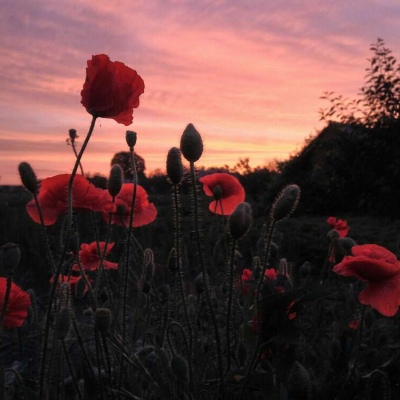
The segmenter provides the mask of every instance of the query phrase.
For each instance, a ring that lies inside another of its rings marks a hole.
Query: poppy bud
[[[158,290],[162,297],[167,301],[171,294],[171,288],[169,284],[162,284],[158,289]]]
[[[339,239],[338,238],[338,243],[342,250],[347,254],[351,254],[351,251],[352,247],[356,245],[356,243],[352,238],[348,237],[343,237]]]
[[[311,274],[312,268],[311,264],[307,261],[300,267],[300,275],[303,279],[304,278]]]
[[[192,162],[199,160],[202,154],[203,150],[203,144],[202,139],[199,133],[196,129],[192,124],[188,124],[183,133],[181,137],[180,145],[180,149],[183,155],[187,161]]]
[[[70,314],[71,310],[67,307],[63,307],[57,316],[56,325],[56,334],[58,339],[63,341],[66,337],[68,333],[70,326],[71,315]]]
[[[95,313],[95,327],[98,331],[102,333],[106,333],[109,329],[111,325],[111,313],[110,309],[106,308],[98,308]]]
[[[18,266],[21,258],[21,252],[20,247],[16,244],[12,243],[8,243],[1,246],[2,254],[2,261],[3,267],[7,275],[12,275],[14,271]]]
[[[194,285],[195,289],[198,294],[200,295],[205,289],[205,285],[202,273],[201,273],[195,278]]]
[[[340,236],[339,232],[335,229],[331,229],[328,233],[327,235],[331,242],[332,241],[336,239],[340,238]]]
[[[29,163],[25,162],[21,162],[18,167],[21,180],[25,188],[33,194],[37,194],[36,193],[38,189],[38,183],[36,175],[33,170]]]
[[[167,262],[166,264],[168,269],[171,273],[175,273],[177,270],[177,260],[176,249],[174,248],[172,248],[168,256]]]
[[[76,129],[69,129],[69,136],[72,142],[75,141],[76,138],[78,138]]]
[[[281,220],[293,213],[297,206],[300,196],[300,189],[298,185],[293,184],[284,188],[281,192],[278,197],[275,201],[272,207],[272,216],[275,221]]]
[[[111,169],[108,184],[108,190],[110,194],[112,197],[116,197],[119,193],[121,189],[122,185],[123,177],[122,179],[123,172],[121,166],[117,164],[114,164]]]
[[[295,396],[298,398],[308,398],[311,391],[311,383],[310,376],[308,372],[304,366],[297,361],[295,361],[292,366],[288,378],[287,387],[288,393],[290,397]]]
[[[130,149],[132,151],[136,143],[137,139],[137,133],[133,131],[128,130],[127,132],[126,130],[126,142]]]
[[[188,367],[187,363],[185,359],[178,355],[174,355],[171,361],[171,371],[175,377],[177,379],[181,381],[188,381]]]
[[[239,240],[241,238],[246,235],[249,230],[252,223],[252,212],[250,204],[243,202],[238,205],[234,211],[230,216],[228,221],[229,227],[229,231],[231,235],[235,240]]]
[[[221,200],[222,196],[223,198],[223,193],[222,189],[220,185],[216,185],[213,190],[213,196],[215,200]]]
[[[176,147],[172,147],[169,151],[167,156],[166,167],[168,177],[171,182],[174,186],[178,185],[181,181],[183,177],[183,171],[184,173],[181,157],[181,151]]]

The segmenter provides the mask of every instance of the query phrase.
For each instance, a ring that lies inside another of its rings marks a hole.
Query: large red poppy
[[[346,221],[339,219],[335,217],[332,216],[327,219],[327,223],[330,225],[331,229],[335,229],[339,234],[340,237],[345,237],[350,229],[348,226]]]
[[[88,271],[94,271],[98,270],[100,262],[101,254],[103,253],[106,243],[107,242],[99,242],[100,255],[98,249],[97,242],[93,242],[89,244],[83,243],[82,242],[79,253],[79,257],[83,270]],[[103,259],[103,265],[104,269],[118,269],[118,263],[111,262]],[[105,256],[107,256],[110,252],[114,246],[114,243],[109,243],[107,246],[107,250]],[[77,264],[75,264],[72,269],[75,271],[79,271],[79,268]]]
[[[63,174],[44,179],[41,184],[38,196],[38,201],[43,214],[44,224],[51,225],[55,223],[59,215],[67,212],[68,208],[68,185],[71,174]],[[105,212],[111,210],[110,197],[107,191],[97,188],[84,177],[80,175],[76,175],[74,179],[72,192],[73,204],[73,209],[85,209],[95,211]],[[26,206],[28,213],[34,222],[40,223],[39,213],[33,198]]]
[[[15,327],[19,327],[22,325],[28,314],[28,310],[31,305],[30,295],[15,284],[11,282],[11,290],[8,301],[7,306],[7,310],[3,322],[5,328],[10,329]],[[7,284],[7,279],[1,276],[0,281],[0,310],[2,309],[5,297]]]
[[[392,316],[396,314],[400,303],[400,264],[395,255],[385,248],[374,244],[366,244],[351,247],[352,256],[347,256],[338,264],[334,267],[333,271],[344,276],[353,276],[361,280],[368,282],[366,289],[363,290],[358,297],[361,304],[370,305],[384,316]]]
[[[231,215],[238,205],[240,203],[244,202],[245,198],[245,190],[237,178],[232,175],[225,173],[214,173],[202,177],[198,180],[203,184],[203,190],[207,196],[213,196],[215,200],[210,203],[209,210],[214,213],[220,215]]]
[[[154,221],[157,215],[157,210],[153,203],[148,202],[148,195],[144,188],[139,185],[137,185],[133,222],[133,226],[137,227],[148,224]],[[114,200],[117,207],[116,211],[112,215],[112,222],[113,224],[129,226],[129,223],[134,185],[133,183],[124,183],[119,193]],[[104,217],[108,222],[109,215],[108,212],[104,213]]]
[[[137,72],[121,62],[112,62],[107,55],[101,54],[92,56],[92,59],[87,61],[86,78],[81,94],[82,98],[81,103],[91,115],[98,117],[111,118],[117,122],[126,125],[130,125],[133,120],[133,109],[139,107],[139,97],[144,91],[144,82]]]

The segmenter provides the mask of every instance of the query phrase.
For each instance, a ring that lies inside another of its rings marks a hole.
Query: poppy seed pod
[[[336,239],[340,238],[340,236],[339,232],[335,229],[331,229],[328,233],[327,235],[330,240],[330,241],[334,241]]]
[[[33,194],[37,194],[36,193],[38,189],[38,183],[36,175],[33,170],[29,163],[25,162],[21,162],[18,167],[21,180],[25,188]]]
[[[181,181],[183,177],[183,173],[184,171],[181,158],[181,151],[176,147],[172,147],[169,151],[167,156],[166,167],[168,177],[171,182],[174,186],[178,185]]]
[[[18,266],[21,258],[21,252],[20,248],[17,244],[13,243],[8,243],[2,246],[1,245],[2,255],[2,261],[3,267],[6,273],[12,275],[14,271]]]
[[[98,308],[95,313],[95,327],[98,331],[102,333],[106,333],[109,329],[111,325],[111,313],[110,309],[106,308]]]
[[[183,155],[187,161],[191,162],[195,162],[200,159],[203,151],[203,142],[200,134],[192,124],[188,124],[183,133],[181,137],[180,145],[180,149]]]
[[[292,213],[293,213],[297,206],[300,196],[300,189],[298,185],[293,184],[289,185],[283,189],[275,201],[272,207],[272,216],[275,221],[279,221],[287,217]]]
[[[121,189],[122,185],[123,177],[123,172],[121,166],[118,164],[114,164],[111,169],[108,184],[108,190],[109,192],[112,197],[116,197],[119,193]]]
[[[128,130],[127,132],[126,130],[126,142],[131,151],[132,151],[136,143],[137,139],[137,133],[133,131]]]
[[[71,140],[71,141],[75,141],[75,140],[78,136],[77,137],[77,133],[76,129],[69,129],[69,136]]]
[[[70,326],[71,315],[70,314],[70,309],[67,307],[63,307],[57,316],[56,325],[56,330],[57,338],[60,340],[65,340],[66,337],[68,333]]]
[[[234,211],[229,217],[228,223],[229,225],[229,231],[231,235],[235,240],[239,240],[241,238],[246,235],[249,230],[252,223],[252,210],[250,204],[246,203],[247,202],[243,202],[238,205]]]

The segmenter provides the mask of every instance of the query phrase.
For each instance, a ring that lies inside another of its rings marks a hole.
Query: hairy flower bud
[[[184,381],[188,381],[188,366],[186,360],[180,356],[175,354],[172,359],[171,362],[171,371],[177,380]]]
[[[241,239],[249,230],[252,223],[252,212],[250,204],[243,202],[238,205],[234,211],[229,217],[228,221],[229,227],[229,231],[232,237],[236,240]]]
[[[114,164],[111,169],[110,174],[110,176],[108,182],[108,190],[110,194],[112,197],[116,197],[119,193],[121,189],[122,185],[123,177],[123,171],[120,165],[118,164]]]
[[[25,162],[21,162],[18,167],[21,180],[25,188],[33,194],[37,194],[36,193],[38,189],[38,183],[36,175],[33,170],[29,163]]]
[[[71,317],[70,310],[68,307],[63,307],[57,316],[56,325],[56,330],[57,338],[60,340],[64,340],[66,337],[68,333],[70,326]]]
[[[300,190],[299,186],[293,184],[284,188],[279,195],[275,201],[272,208],[272,216],[275,221],[281,220],[293,213],[297,206],[300,196]]]
[[[4,270],[4,272],[8,275],[12,275],[14,271],[18,266],[21,258],[21,252],[20,248],[17,244],[13,243],[8,243],[1,246],[2,254],[2,262]]]
[[[126,142],[130,149],[132,151],[136,143],[137,139],[137,133],[133,131],[128,130],[127,132],[126,130]]]
[[[174,186],[178,185],[182,180],[184,171],[181,158],[181,151],[176,147],[172,147],[169,151],[167,156],[166,167],[168,177],[171,182]]]
[[[102,333],[106,333],[109,329],[111,325],[111,313],[110,309],[106,308],[98,308],[95,313],[95,327],[98,331]]]
[[[181,137],[180,145],[180,149],[183,155],[187,161],[191,162],[195,162],[200,159],[203,151],[203,142],[200,134],[192,124],[188,124],[183,133]]]

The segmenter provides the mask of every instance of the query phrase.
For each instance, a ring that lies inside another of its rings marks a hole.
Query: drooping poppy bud
[[[203,142],[201,136],[194,126],[190,122],[185,129],[181,137],[180,145],[180,149],[183,155],[187,161],[191,162],[195,162],[200,159],[203,151]]]
[[[38,189],[38,183],[36,175],[33,170],[29,163],[25,162],[21,162],[18,168],[22,183],[27,190],[33,194],[37,194],[36,193]]]
[[[14,271],[18,266],[21,258],[21,252],[20,248],[17,244],[13,243],[8,243],[2,246],[1,245],[2,255],[2,259],[3,267],[7,275],[12,275]]]

